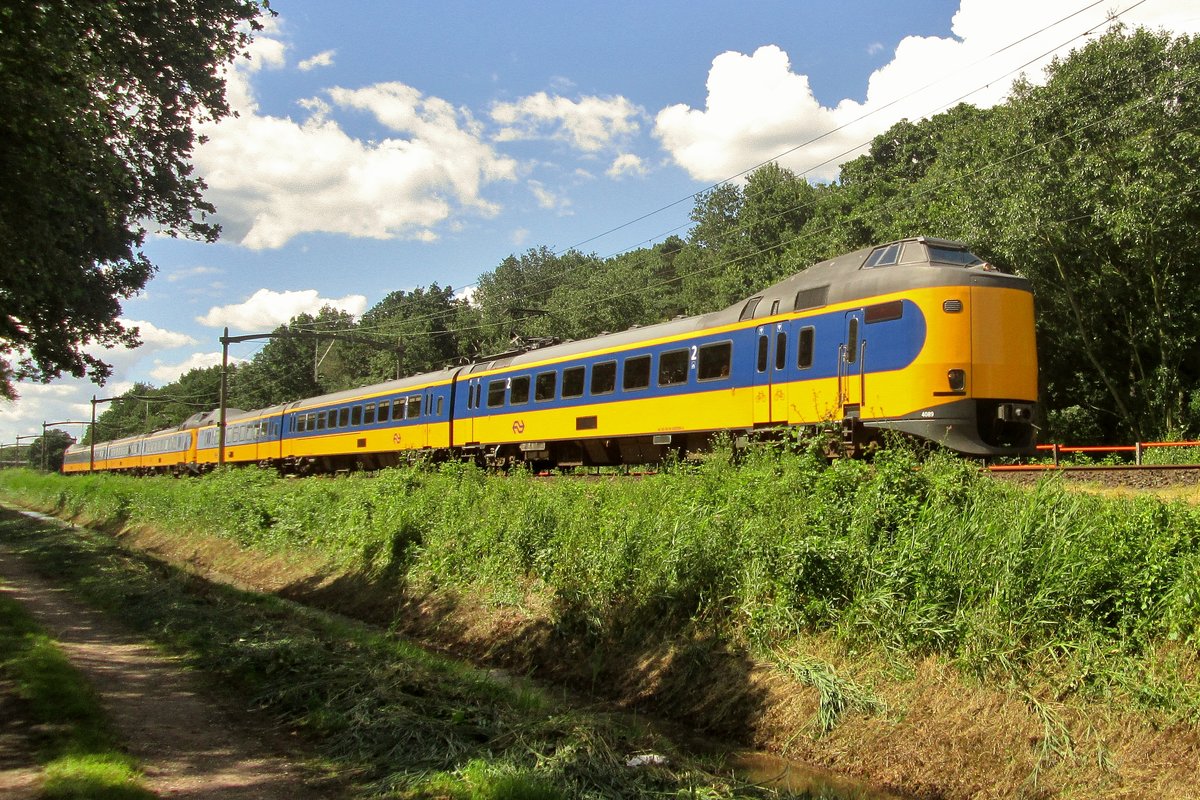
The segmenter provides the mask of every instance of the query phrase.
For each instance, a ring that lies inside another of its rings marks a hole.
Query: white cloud
[[[546,138],[564,141],[584,152],[595,152],[611,147],[636,133],[640,128],[639,120],[645,112],[624,97],[601,98],[589,95],[577,101],[540,92],[512,103],[497,103],[492,106],[490,114],[493,120],[503,126],[496,138],[499,142]]]
[[[165,276],[168,283],[174,283],[190,279],[190,278],[216,274],[220,274],[222,270],[213,267],[203,266],[197,266],[195,267],[175,270]]]
[[[567,213],[571,205],[570,199],[557,194],[549,189],[542,182],[535,180],[529,180],[527,184],[537,200],[539,207],[544,209],[557,211],[561,214]]]
[[[297,66],[302,71],[310,71],[315,68],[320,67],[327,67],[333,65],[333,59],[336,54],[336,50],[331,49],[319,53],[307,59],[301,61]]]
[[[195,344],[196,340],[189,335],[161,328],[147,321],[141,321],[122,318],[118,320],[125,328],[137,327],[142,344],[140,350],[163,350]]]
[[[1065,55],[1105,29],[1110,7],[1100,4],[1068,19],[1062,4],[1035,0],[1012,0],[1003,4],[987,0],[963,0],[952,22],[953,38],[907,37],[899,43],[890,62],[870,76],[865,103],[845,99],[834,108],[822,106],[812,94],[807,76],[792,72],[787,54],[775,45],[763,46],[750,55],[727,51],[713,59],[707,82],[708,96],[703,110],[679,104],[662,109],[656,116],[654,133],[675,162],[695,178],[706,181],[723,180],[771,159],[812,177],[826,179],[836,175],[838,164],[862,151],[872,138],[902,118],[918,119],[930,116],[961,100],[984,108],[1003,101],[1018,73],[1038,81],[1051,55]],[[1193,0],[1150,0],[1120,17],[1128,26],[1164,27],[1176,33],[1195,33],[1200,27]]]
[[[609,177],[618,178],[627,175],[643,176],[647,174],[648,170],[643,160],[639,156],[629,153],[619,154],[606,172]]]
[[[454,293],[454,299],[464,301],[470,305],[475,306],[475,297],[477,290],[477,286],[472,285],[462,288]]]
[[[150,371],[150,375],[162,384],[171,383],[193,369],[203,369],[220,365],[222,361],[222,355],[220,351],[205,353],[193,353],[181,362],[173,363],[166,363],[158,359],[153,360],[155,365]],[[229,363],[238,363],[246,360],[230,355],[228,359]]]
[[[265,288],[257,291],[242,303],[211,308],[207,314],[195,319],[202,324],[211,327],[225,327],[245,331],[268,331],[287,322],[297,315],[304,313],[315,315],[325,306],[330,306],[359,317],[366,309],[367,301],[363,295],[350,295],[335,299],[320,297],[316,290],[291,291],[277,292]]]
[[[509,237],[512,244],[516,246],[523,246],[529,239],[531,231],[526,228],[518,228],[513,230]]]
[[[280,41],[259,35],[249,61],[239,60],[227,76],[227,97],[238,116],[200,127],[209,140],[197,148],[193,161],[209,186],[206,197],[218,207],[215,221],[223,225],[225,237],[252,249],[279,248],[300,233],[327,232],[362,238],[436,240],[438,226],[464,214],[493,216],[498,208],[482,196],[488,184],[516,179],[516,162],[495,152],[484,140],[482,128],[467,111],[400,83],[386,83],[359,89],[332,88],[325,93],[328,99],[310,98],[299,103],[308,113],[305,120],[260,114],[250,81],[255,71],[284,64],[286,48]],[[398,136],[368,142],[349,135],[332,116],[343,110],[368,111]]]

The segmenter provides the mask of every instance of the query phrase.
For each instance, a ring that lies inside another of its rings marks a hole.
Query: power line
[[[874,115],[949,79],[943,76],[871,110],[839,126],[792,147],[775,156],[726,179],[623,224],[564,249],[551,251],[555,256],[572,251],[583,245],[728,184],[749,173]],[[1047,57],[1093,32],[1097,26],[1090,27],[1000,75],[993,78],[933,110],[930,116],[962,102],[969,97]],[[966,66],[970,69],[1100,5],[1105,0],[1098,0],[997,49]],[[552,293],[562,278],[589,264],[568,267],[524,286],[526,298],[537,298]],[[868,140],[799,172],[803,175],[837,161],[871,144]],[[423,316],[405,318],[404,323],[450,319],[454,312],[433,312]],[[1143,4],[1147,0],[1138,0],[1125,8],[1109,15],[1108,22],[1112,22]],[[804,203],[779,212],[768,220],[787,214],[811,208],[814,203]],[[678,226],[643,242],[670,235],[686,226]],[[736,235],[747,229],[743,224],[726,233],[726,237]],[[486,326],[471,326],[455,330],[473,330],[482,327],[495,327],[504,323],[487,323]],[[379,330],[394,327],[386,324],[356,330]],[[633,248],[626,248],[601,259],[613,258]],[[409,335],[436,335],[429,332],[414,332]],[[543,291],[537,291],[537,287],[552,284]],[[460,288],[479,287],[478,282]],[[656,288],[661,282],[644,288]],[[629,296],[630,291],[617,296]],[[747,254],[743,259],[756,254]]]

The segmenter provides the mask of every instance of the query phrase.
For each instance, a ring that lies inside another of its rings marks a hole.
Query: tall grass
[[[452,587],[485,594],[497,603],[519,603],[531,593],[547,598],[556,628],[584,641],[640,636],[699,625],[764,653],[798,633],[825,633],[854,648],[870,647],[899,656],[946,655],[974,674],[1024,682],[1041,666],[1072,675],[1070,689],[1084,694],[1124,691],[1138,702],[1200,721],[1200,699],[1178,670],[1162,668],[1172,645],[1196,645],[1200,632],[1200,509],[1151,499],[1107,499],[1070,491],[1052,477],[1029,489],[996,482],[965,461],[898,448],[882,451],[871,464],[853,461],[826,462],[813,453],[762,447],[734,466],[724,453],[641,480],[546,481],[521,473],[499,478],[458,463],[431,470],[405,468],[335,479],[286,480],[252,469],[219,472],[199,480],[43,476],[23,470],[0,474],[0,491],[11,497],[94,519],[214,532],[248,546],[315,551],[345,569],[421,588]]]

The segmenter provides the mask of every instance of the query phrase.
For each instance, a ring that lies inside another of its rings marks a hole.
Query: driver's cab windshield
[[[982,268],[988,270],[1007,271],[982,259],[965,249],[932,244],[921,241],[908,241],[884,245],[873,250],[864,263],[862,268],[875,268],[896,265],[928,263],[960,266],[968,268]]]

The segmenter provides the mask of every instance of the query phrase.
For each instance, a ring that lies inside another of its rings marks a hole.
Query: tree
[[[300,314],[273,332],[280,335],[269,340],[248,364],[244,364],[237,370],[236,378],[229,381],[228,406],[249,410],[262,408],[356,386],[362,383],[358,366],[353,358],[347,358],[342,349],[346,346],[334,339],[318,339],[306,334],[352,332],[356,326],[351,314],[330,306],[324,306],[316,316]]]
[[[50,380],[66,372],[102,383],[112,368],[82,348],[91,342],[107,346],[135,346],[137,331],[120,325],[121,301],[141,290],[155,269],[141,249],[151,224],[167,235],[214,241],[220,230],[206,218],[216,210],[202,198],[203,180],[193,175],[189,157],[197,141],[194,124],[228,116],[223,69],[246,47],[266,5],[250,0],[100,0],[82,3],[65,0],[33,0],[0,5],[0,183],[0,250],[5,256],[0,274],[0,396],[15,398],[14,379]]]
[[[76,441],[71,435],[63,431],[51,428],[46,431],[44,437],[37,437],[28,451],[28,462],[31,467],[39,469],[45,468],[50,471],[61,471],[65,450]]]
[[[451,287],[441,288],[436,283],[427,288],[419,287],[410,292],[401,290],[390,293],[363,315],[359,324],[365,338],[382,343],[393,343],[396,348],[393,352],[360,344],[351,344],[349,348],[357,362],[363,365],[362,381],[380,381],[437,370],[459,359],[458,342],[452,329],[465,302],[456,298]]]
[[[968,133],[957,146],[946,151],[927,177],[950,189],[942,193],[946,217],[963,237],[1022,270],[1034,283],[1045,399],[1052,410],[1080,406],[1075,418],[1090,410],[1105,438],[1177,435],[1195,421],[1191,403],[1200,384],[1200,138],[1200,40],[1141,30],[1114,29],[1069,57],[1052,63],[1045,86],[1018,84],[1010,101],[991,118],[991,124]]]

